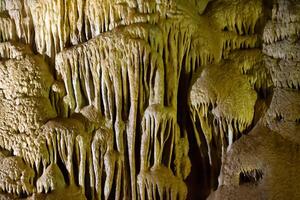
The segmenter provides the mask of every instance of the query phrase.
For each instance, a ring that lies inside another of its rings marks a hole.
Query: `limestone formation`
[[[299,199],[300,127],[300,2],[296,0],[94,0],[0,0],[0,199],[89,199],[94,200],[125,199],[140,200],[165,199]]]
[[[21,157],[15,156],[6,155],[1,153],[0,158],[0,164],[1,168],[0,173],[0,185],[1,191],[7,192],[13,194],[21,195],[22,193],[28,195],[33,193],[34,191],[33,183],[34,175],[34,171],[29,166],[25,164]]]
[[[296,66],[299,61],[299,32],[296,28],[299,26],[300,4],[296,1],[279,1],[273,6],[272,13],[272,18],[268,21],[263,33],[264,42],[263,47],[265,65],[270,72],[274,86],[272,98],[268,109],[264,115],[253,129],[234,144],[227,154],[222,165],[218,190],[211,195],[211,199],[299,199],[300,193],[296,188],[299,188],[299,171],[299,129],[300,106],[299,101],[299,72]],[[250,194],[245,197],[245,193]]]

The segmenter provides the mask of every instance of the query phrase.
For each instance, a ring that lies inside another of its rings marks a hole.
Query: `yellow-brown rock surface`
[[[299,191],[300,97],[300,2],[296,0],[171,0],[0,0],[0,199],[150,199],[284,199],[300,199]]]

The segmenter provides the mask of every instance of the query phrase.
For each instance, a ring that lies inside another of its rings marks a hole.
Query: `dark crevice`
[[[263,174],[262,170],[258,169],[252,169],[254,170],[244,171],[240,172],[239,177],[239,185],[248,184],[246,183],[251,184],[258,184],[263,178]]]

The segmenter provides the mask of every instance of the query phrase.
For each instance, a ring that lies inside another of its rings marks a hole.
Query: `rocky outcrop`
[[[1,151],[0,156],[0,187],[1,191],[17,195],[26,194],[28,195],[33,193],[34,191],[33,181],[34,177],[34,171],[30,167],[25,164],[21,157],[14,156],[3,154]]]
[[[221,171],[219,186],[218,190],[209,199],[297,199],[300,195],[296,188],[299,187],[298,181],[299,169],[299,159],[297,155],[299,154],[299,137],[297,133],[299,132],[299,105],[299,82],[297,68],[299,51],[297,46],[299,42],[299,34],[297,28],[299,25],[299,3],[295,1],[279,1],[273,6],[272,13],[272,19],[267,24],[264,31],[264,42],[263,51],[266,55],[265,60],[266,67],[270,71],[274,86],[271,103],[264,116],[248,135],[243,137],[235,143],[227,153]],[[245,198],[245,193],[252,194]]]

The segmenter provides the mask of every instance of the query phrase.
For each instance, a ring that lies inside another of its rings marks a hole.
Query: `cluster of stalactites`
[[[0,64],[1,90],[1,96],[0,100],[1,114],[0,121],[1,125],[0,142],[0,146],[4,149],[9,150],[13,155],[22,157],[25,162],[33,168],[37,163],[41,162],[41,158],[44,157],[43,165],[46,165],[47,159],[43,154],[45,146],[42,141],[38,141],[36,131],[38,128],[48,120],[56,116],[56,112],[52,109],[51,104],[48,98],[51,85],[53,82],[53,78],[49,70],[47,65],[40,56],[34,55],[28,46],[13,42],[5,42],[0,44],[0,56],[1,60]],[[15,192],[20,194],[18,187]],[[20,164],[22,166],[26,164]]]
[[[63,79],[67,93],[65,99],[71,112],[77,111],[86,104],[93,105],[109,119],[117,117],[121,117],[121,109],[115,107],[123,105],[125,113],[128,113],[129,103],[129,94],[138,93],[139,88],[137,84],[139,73],[144,73],[143,87],[148,94],[149,103],[162,103],[162,98],[164,94],[163,87],[163,71],[162,60],[156,53],[152,51],[146,43],[137,41],[121,36],[119,38],[111,36],[107,34],[92,40],[82,45],[59,54],[56,60],[56,67],[58,75]],[[127,54],[133,50],[137,53],[134,54]],[[118,116],[113,116],[115,108]]]
[[[272,83],[272,91],[271,100],[266,111],[260,120],[250,132],[235,143],[234,147],[227,153],[223,163],[222,168],[219,187],[211,199],[222,199],[243,198],[244,193],[251,194],[249,199],[263,199],[268,198],[283,199],[288,197],[293,199],[298,197],[297,187],[293,183],[298,181],[291,181],[286,188],[282,189],[280,180],[284,180],[288,177],[294,176],[294,170],[299,172],[298,165],[299,161],[298,157],[300,140],[299,141],[300,120],[300,103],[299,82],[300,78],[299,67],[299,38],[300,1],[295,0],[273,0],[272,18],[266,24],[263,33],[263,58],[266,69],[270,72]],[[290,169],[288,173],[281,173],[287,166]],[[295,175],[295,180],[299,178]]]
[[[1,0],[0,17],[0,21],[3,22],[3,26],[1,26],[0,31],[2,35],[1,41],[18,40],[27,44],[32,44],[33,40],[33,29],[32,18],[29,7],[27,3],[28,2],[23,0],[11,1],[3,0],[2,2]]]
[[[91,196],[96,199],[107,199],[111,197],[118,198],[121,196],[127,195],[123,189],[122,178],[124,170],[123,159],[121,155],[114,149],[114,134],[111,128],[111,123],[104,120],[100,113],[92,106],[82,108],[80,114],[76,113],[69,118],[61,118],[52,120],[41,127],[39,137],[40,141],[45,141],[46,149],[45,155],[49,158],[44,157],[43,160],[48,159],[48,163],[43,166],[43,174],[37,182],[38,192],[48,192],[57,189],[64,188],[66,184],[71,187],[80,186],[82,193],[87,188],[91,192]],[[66,180],[61,176],[59,171],[56,166],[61,162],[65,167],[65,171],[62,171],[67,174]],[[50,177],[49,173],[54,174],[51,176],[57,176],[59,180],[54,179]],[[111,192],[113,187],[115,187],[114,194]]]
[[[299,43],[300,31],[300,19],[299,15],[300,9],[299,5],[293,1],[278,1],[274,6],[272,10],[272,20],[268,21],[264,31],[263,37],[264,41],[263,51],[267,56],[265,60],[266,64],[270,71],[275,86],[279,88],[284,88],[299,89],[300,85],[299,78],[300,78],[299,65],[300,58],[299,55],[300,47]]]
[[[189,100],[190,113],[194,126],[195,135],[199,146],[203,146],[200,135],[202,131],[207,144],[210,164],[212,164],[211,151],[210,147],[214,142],[215,146],[220,147],[219,151],[222,156],[227,146],[233,143],[252,123],[254,112],[254,107],[257,96],[255,90],[265,89],[269,87],[271,83],[268,80],[266,69],[263,67],[263,58],[258,49],[248,50],[258,47],[258,37],[255,31],[255,27],[262,15],[262,2],[254,0],[250,1],[241,0],[235,3],[225,0],[221,0],[211,4],[211,9],[204,15],[211,18],[215,30],[219,30],[220,45],[215,45],[215,52],[219,51],[218,55],[226,61],[216,59],[212,62],[204,63],[200,69],[198,69],[200,76],[191,89]],[[241,95],[251,106],[245,106],[240,102]],[[230,91],[224,90],[226,84]],[[246,93],[240,94],[240,91],[247,91]],[[237,12],[231,12],[234,8]]]
[[[1,149],[0,156],[0,168],[1,166],[0,175],[0,190],[6,192],[13,194],[20,195],[28,195],[33,193],[34,191],[33,181],[35,173],[34,172],[30,167],[25,164],[21,157],[6,155]]]
[[[273,97],[268,111],[266,117],[267,125],[274,131],[278,132],[285,138],[299,143],[299,139],[295,134],[299,129],[299,104],[300,72],[299,68],[300,60],[300,47],[299,43],[300,39],[300,7],[298,1],[288,1],[278,0],[274,5],[272,11],[272,19],[268,22],[264,32],[264,42],[263,51],[266,55],[265,60],[266,65],[270,71],[273,83],[275,87]]]
[[[187,189],[183,181],[189,173],[190,169],[190,163],[187,156],[188,150],[187,137],[181,137],[179,126],[176,121],[176,113],[174,109],[168,107],[164,107],[160,105],[151,105],[146,110],[142,122],[141,157],[141,170],[138,176],[138,192],[142,200],[143,199],[151,199],[158,195],[162,199],[185,199],[187,194]]]
[[[201,73],[201,75],[192,88],[190,95],[190,106],[192,119],[195,123],[200,123],[203,131],[209,144],[211,140],[213,132],[219,132],[222,138],[228,138],[227,144],[231,144],[233,139],[237,138],[237,134],[241,133],[251,125],[254,113],[254,107],[256,99],[256,95],[254,89],[268,88],[271,84],[267,78],[268,74],[263,66],[263,57],[259,50],[254,49],[252,50],[242,50],[236,51],[230,54],[228,59],[224,62],[218,65],[212,65],[205,67]],[[246,107],[239,100],[241,96],[252,106]],[[227,71],[225,72],[231,74],[228,77],[222,76],[224,73],[221,68]],[[230,91],[224,90],[224,85],[230,85]],[[245,93],[240,94],[243,91],[249,91]],[[254,73],[257,71],[262,73]],[[222,82],[218,79],[222,78]],[[211,86],[213,82],[215,86]]]
[[[53,60],[57,53],[72,45],[76,45],[98,36],[102,33],[110,31],[121,26],[126,26],[134,24],[153,24],[158,23],[161,19],[174,18],[179,15],[178,8],[181,2],[171,1],[164,1],[160,2],[154,1],[102,1],[100,2],[91,0],[83,1],[77,0],[73,2],[67,0],[51,1],[42,1],[20,0],[15,1],[3,0],[1,3],[1,8],[0,21],[2,25],[0,31],[1,41],[15,40],[19,40],[28,44],[34,44],[33,47],[41,54],[46,55]],[[198,9],[204,10],[208,1],[201,2]]]
[[[191,88],[189,99],[190,116],[193,123],[193,128],[198,146],[203,154],[203,160],[212,166],[208,178],[212,188],[217,186],[216,180],[220,171],[221,163],[224,158],[226,151],[230,150],[233,143],[252,126],[255,114],[255,108],[258,97],[257,92],[266,90],[272,85],[267,70],[264,66],[264,61],[262,53],[257,49],[248,49],[244,50],[236,50],[230,53],[225,60],[217,64],[208,65],[203,67],[198,78]]]
[[[52,104],[58,114],[69,119],[61,118],[51,120],[38,130],[39,136],[35,141],[29,136],[2,138],[0,144],[20,155],[39,173],[43,173],[38,182],[38,192],[56,190],[56,184],[60,187],[64,187],[63,181],[56,182],[50,173],[55,173],[60,181],[62,177],[55,165],[60,162],[66,168],[67,184],[94,188],[93,195],[99,199],[112,197],[113,190],[115,200],[127,195],[130,186],[134,200],[136,187],[142,199],[159,196],[168,199],[185,199],[188,192],[183,181],[189,173],[190,167],[188,156],[188,142],[185,134],[183,137],[177,122],[177,114],[176,110],[179,80],[183,71],[189,73],[227,57],[232,50],[243,48],[252,48],[256,46],[257,38],[254,34],[254,28],[261,11],[258,1],[238,1],[245,4],[237,9],[244,10],[250,8],[254,11],[243,16],[234,12],[226,12],[213,7],[213,12],[201,17],[209,1],[191,1],[186,8],[185,1],[89,1],[26,1],[16,4],[6,1],[1,5],[1,10],[9,10],[0,20],[4,20],[5,29],[0,28],[3,41],[18,39],[35,45],[37,52],[56,59],[56,74],[59,80],[52,85],[50,95]],[[239,117],[236,112],[227,111],[226,102],[222,105],[223,97],[212,98],[207,101],[199,101],[190,106],[193,118],[195,124],[198,116],[208,144],[214,134],[220,132],[231,144],[235,133],[243,132],[251,122],[253,111],[247,116]],[[108,121],[109,127],[88,127],[84,118],[79,119],[73,116],[83,111],[86,105],[93,107]],[[251,95],[245,97],[252,106],[255,98],[252,89],[255,84],[262,88],[260,81],[265,75],[256,74],[252,77],[246,76],[238,79]],[[240,68],[235,70],[234,74],[246,74],[252,70],[254,63],[259,66],[255,59],[250,59],[249,63],[229,63]],[[142,135],[141,155],[136,155],[136,130],[141,129]],[[5,47],[0,53],[7,56],[17,58],[21,56],[17,51]],[[190,16],[187,9],[190,5],[197,7],[195,18],[186,20],[186,16]],[[215,22],[223,18],[229,32],[220,32],[226,28]],[[136,185],[135,169],[139,164],[141,169]],[[25,146],[21,148],[14,143],[21,139]],[[138,116],[143,116],[141,128],[137,121]],[[212,24],[206,22],[212,15],[214,19]],[[215,120],[209,121],[210,114],[215,114]],[[16,30],[16,35],[10,34],[6,30]],[[136,156],[140,156],[141,163],[135,163]],[[158,21],[161,17],[169,21]],[[77,45],[70,49],[64,49],[72,45]],[[218,1],[225,3],[229,5],[229,1]],[[87,186],[87,175],[90,182]]]
[[[255,27],[257,22],[262,15],[263,8],[262,1],[258,0],[253,0],[249,1],[245,0],[240,0],[233,2],[229,0],[220,0],[212,3],[210,11],[208,9],[208,15],[212,17],[212,19],[216,21],[216,23],[221,30],[238,33],[236,34],[241,35],[250,35],[255,34]],[[236,10],[233,13],[232,10]]]

